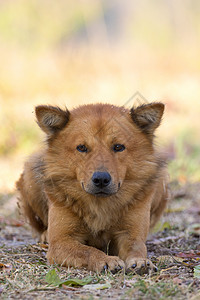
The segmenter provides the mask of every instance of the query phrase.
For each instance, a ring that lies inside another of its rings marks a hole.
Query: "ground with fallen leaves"
[[[63,267],[56,266],[49,266],[46,259],[47,245],[38,243],[32,236],[29,227],[16,217],[16,211],[14,207],[16,200],[15,196],[11,195],[0,195],[0,294],[0,298],[5,299],[91,299],[106,299],[110,298],[119,299],[193,299],[200,299],[200,184],[187,184],[181,187],[174,181],[171,185],[174,198],[161,222],[156,227],[154,231],[149,237],[147,244],[149,256],[159,269],[157,273],[141,276],[134,274],[127,275],[122,272],[114,275],[109,272],[100,275],[84,270],[79,270],[71,268],[67,269]]]

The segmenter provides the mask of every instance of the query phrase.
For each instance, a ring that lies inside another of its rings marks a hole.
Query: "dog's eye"
[[[86,146],[84,145],[78,145],[76,149],[80,152],[87,152],[88,150]]]
[[[125,146],[122,144],[115,144],[113,147],[113,151],[116,152],[121,152],[125,150]]]

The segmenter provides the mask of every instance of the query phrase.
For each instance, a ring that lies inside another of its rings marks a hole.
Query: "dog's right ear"
[[[153,136],[153,134],[155,130],[160,124],[161,120],[164,110],[164,104],[157,102],[159,103],[154,102],[156,103],[151,103],[142,105],[136,108],[133,107],[130,112],[131,117],[135,124],[146,134]]]
[[[38,124],[43,131],[49,135],[51,135],[64,128],[67,123],[69,120],[69,116],[70,114],[68,110],[63,110],[58,107],[44,105],[40,105],[35,108],[35,110],[37,121]]]

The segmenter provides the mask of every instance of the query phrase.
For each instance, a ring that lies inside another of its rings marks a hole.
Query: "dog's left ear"
[[[155,130],[160,124],[161,120],[164,110],[164,104],[160,103],[152,103],[148,104],[142,105],[136,108],[133,107],[130,111],[130,114],[132,119],[137,126],[145,133],[151,135],[153,134]]]
[[[51,136],[55,133],[63,129],[67,123],[68,123],[70,114],[68,110],[67,109],[63,110],[58,107],[51,106],[45,105],[40,105],[35,108],[36,118],[37,118],[37,122],[41,129],[47,134]]]

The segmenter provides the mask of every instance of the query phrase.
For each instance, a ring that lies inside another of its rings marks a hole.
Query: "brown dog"
[[[154,225],[161,215],[166,205],[168,197],[167,184],[167,174],[164,162],[155,151],[153,144],[154,131],[159,126],[165,106],[161,103],[152,103],[128,110],[123,107],[118,107],[105,104],[100,104],[81,106],[71,111],[49,106],[36,106],[36,115],[39,126],[47,135],[46,146],[44,150],[35,154],[26,162],[24,171],[16,185],[20,193],[20,199],[21,205],[32,227],[38,231],[43,238],[46,236],[49,243],[48,260],[66,266],[82,267],[99,272],[106,268],[115,271],[124,267],[129,270],[136,269],[151,269],[155,267],[146,257],[147,252],[145,243],[150,227]]]

